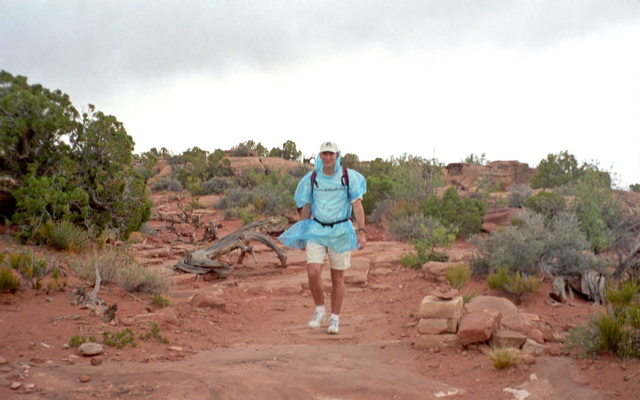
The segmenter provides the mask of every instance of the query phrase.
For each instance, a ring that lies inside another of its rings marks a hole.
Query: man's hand
[[[362,230],[358,230],[360,231],[357,231],[357,238],[358,250],[363,250],[366,245],[367,240],[366,237],[366,232]]]

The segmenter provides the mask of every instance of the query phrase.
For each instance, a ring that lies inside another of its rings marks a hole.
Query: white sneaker
[[[327,320],[327,315],[325,310],[319,311],[321,310],[316,310],[311,320],[308,325],[309,328],[319,328],[322,323]]]
[[[338,334],[339,330],[339,321],[335,319],[330,319],[329,321],[329,325],[327,331],[327,333],[332,334]]]

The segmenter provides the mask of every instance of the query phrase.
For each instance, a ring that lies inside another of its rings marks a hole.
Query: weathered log
[[[201,249],[195,250],[188,253],[176,264],[175,268],[190,273],[202,275],[211,273],[223,278],[229,276],[232,272],[232,264],[226,264],[219,261],[220,257],[237,249],[242,251],[236,263],[241,264],[246,253],[251,253],[255,260],[255,254],[253,254],[253,247],[249,245],[251,241],[256,241],[264,244],[268,247],[275,251],[283,267],[285,267],[287,258],[282,249],[268,236],[253,230],[273,222],[274,218],[267,218],[247,225]]]
[[[634,269],[633,273],[638,274],[638,265],[640,265],[640,237],[639,237],[635,247],[634,247],[626,258],[620,264],[616,269],[613,275],[614,279],[622,279],[629,269]]]

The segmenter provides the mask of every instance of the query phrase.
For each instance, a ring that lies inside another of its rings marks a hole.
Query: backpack
[[[341,181],[343,186],[346,186],[347,190],[347,198],[349,198],[349,180],[348,169],[342,165],[342,177]],[[323,226],[328,226],[332,228],[334,225],[342,223],[350,220],[350,217],[336,222],[328,223],[320,221],[314,217],[314,220],[319,223]],[[314,186],[318,187],[318,184],[316,180],[317,176],[317,172],[314,170],[311,175],[310,180],[311,178],[311,197],[313,200],[313,190]]]
[[[342,185],[347,187],[347,193],[349,193],[349,177],[348,170],[346,167],[342,166]],[[313,195],[313,190],[314,186],[318,187],[318,184],[316,180],[317,176],[317,171],[314,170],[311,175],[310,180],[311,178],[311,190]]]

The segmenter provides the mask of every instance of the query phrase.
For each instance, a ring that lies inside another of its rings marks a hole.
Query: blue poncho
[[[337,252],[349,251],[357,248],[357,239],[355,231],[350,221],[324,226],[318,221],[328,224],[349,219],[352,211],[351,202],[362,198],[366,190],[366,180],[361,174],[354,170],[348,169],[349,178],[348,193],[347,186],[342,183],[342,169],[340,165],[341,155],[338,153],[333,176],[327,176],[322,172],[323,164],[318,154],[316,158],[315,165],[317,187],[311,188],[311,172],[304,176],[298,184],[294,199],[298,207],[303,207],[306,203],[311,203],[312,218],[299,221],[282,234],[279,239],[285,246],[298,249],[304,249],[308,240],[328,247]]]

